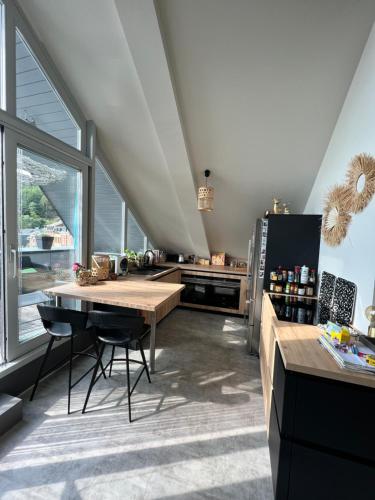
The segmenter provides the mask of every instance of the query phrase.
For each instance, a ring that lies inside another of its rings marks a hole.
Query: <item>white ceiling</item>
[[[238,256],[246,256],[247,243],[253,220],[271,206],[271,198],[276,195],[289,202],[294,212],[302,211],[325,151],[375,16],[375,2],[371,0],[198,0],[160,0],[156,2],[160,23],[160,33],[153,2],[149,0],[48,0],[22,0],[20,4],[88,117],[96,122],[101,146],[112,164],[116,177],[157,244],[189,252],[207,253],[207,239],[210,250],[223,250]],[[201,215],[195,209],[195,186],[205,168],[211,168],[216,192],[214,213]]]

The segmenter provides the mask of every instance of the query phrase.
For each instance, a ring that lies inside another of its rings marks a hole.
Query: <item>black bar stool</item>
[[[39,382],[43,375],[43,371],[55,340],[60,340],[64,338],[70,338],[69,373],[68,398],[68,414],[70,414],[71,389],[76,385],[92,370],[96,367],[96,363],[77,380],[72,385],[72,364],[73,356],[77,355],[93,357],[95,360],[99,360],[99,351],[96,339],[91,329],[91,331],[86,328],[88,315],[84,312],[62,308],[51,305],[37,305],[38,309],[43,325],[50,337],[46,352],[41,364],[39,371],[30,399],[32,401],[38,386]],[[82,333],[91,335],[91,341],[96,355],[84,352],[74,352],[74,337]],[[105,378],[105,372],[102,364],[100,360],[101,371]],[[49,371],[56,369],[56,366]]]
[[[115,312],[97,311],[91,311],[89,314],[89,320],[88,324],[94,328],[97,337],[101,344],[99,357],[96,364],[90,383],[82,413],[85,413],[92,389],[95,384],[99,379],[102,374],[102,371],[97,378],[97,374],[106,345],[112,346],[112,349],[120,347],[125,349],[126,359],[113,358],[114,349],[112,351],[112,356],[104,370],[115,361],[126,361],[127,387],[129,422],[132,422],[131,413],[131,396],[143,373],[145,371],[150,384],[151,381],[145,356],[142,344],[142,340],[149,331],[149,327],[144,324],[144,318],[140,316],[127,316]],[[130,385],[129,362],[134,362],[142,365],[142,368],[132,388]],[[139,350],[143,361],[134,360],[129,358],[129,350]]]
[[[141,311],[137,309],[105,304],[99,303],[93,303],[93,310],[97,311],[101,311],[112,312],[127,316],[136,317],[141,316]],[[116,346],[113,344],[112,349],[110,367],[109,373],[109,377],[111,377]],[[147,331],[146,329],[142,335],[142,344],[143,346],[143,341],[146,336],[150,333],[150,328],[148,325]]]

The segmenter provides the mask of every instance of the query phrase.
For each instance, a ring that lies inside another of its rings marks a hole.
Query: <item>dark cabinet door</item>
[[[297,380],[297,387],[295,395],[295,403],[293,439],[321,447],[328,448],[336,452],[343,453],[375,462],[375,438],[369,424],[370,420],[366,419],[366,412],[375,407],[375,389],[315,377],[299,376]]]
[[[294,405],[296,381],[296,375],[293,373],[285,370],[284,365],[278,344],[276,342],[275,353],[273,381],[274,396],[276,408],[276,412],[281,436],[287,438],[291,438],[293,435],[294,417]]]
[[[289,491],[288,500],[353,500],[357,499],[366,500],[374,500],[375,496],[374,489],[375,469],[372,467],[338,457],[340,456],[328,454],[309,448],[298,445],[293,443],[291,453]]]
[[[288,490],[289,474],[290,460],[291,446],[290,442],[280,437],[278,421],[276,411],[274,395],[272,395],[269,430],[269,444],[271,468],[272,474],[273,488],[275,496],[275,500],[286,500],[288,497]]]

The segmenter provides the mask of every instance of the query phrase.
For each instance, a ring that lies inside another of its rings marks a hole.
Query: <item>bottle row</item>
[[[271,295],[271,299],[278,319],[286,321],[304,324],[313,324],[314,320],[316,305],[315,301],[309,299],[299,299],[296,297],[283,297],[284,300]],[[304,302],[299,301],[304,300]]]
[[[307,265],[301,266],[294,266],[294,269],[286,269],[280,266],[270,272],[270,277],[269,292],[282,293],[293,295],[305,296],[313,296],[315,292],[316,278],[316,273],[315,269],[310,269]]]

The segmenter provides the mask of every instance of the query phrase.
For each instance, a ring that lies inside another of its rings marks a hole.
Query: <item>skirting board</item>
[[[22,399],[4,394],[0,394],[0,435],[4,434],[7,431],[21,420],[22,420]]]

